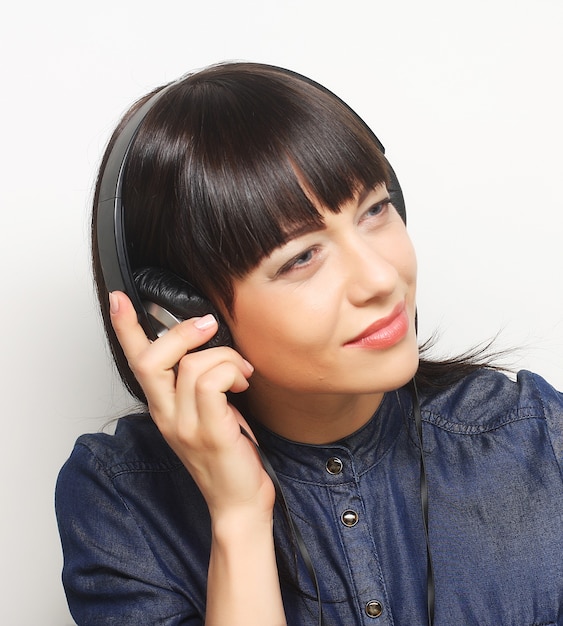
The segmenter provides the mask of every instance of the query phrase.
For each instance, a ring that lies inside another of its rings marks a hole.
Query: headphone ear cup
[[[393,205],[406,225],[406,208],[403,194],[397,177],[392,167],[387,159],[385,158],[388,169],[389,177],[389,182],[388,191]]]
[[[189,283],[170,271],[153,267],[145,267],[133,271],[135,285],[146,312],[147,316],[157,335],[161,334],[162,324],[151,313],[150,304],[156,304],[174,317],[178,322],[194,317],[201,317],[210,313],[217,319],[219,326],[217,333],[205,344],[197,348],[196,351],[219,346],[233,346],[232,338],[229,329],[212,303],[199,292]]]

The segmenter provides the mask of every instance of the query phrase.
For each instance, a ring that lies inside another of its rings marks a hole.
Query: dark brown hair
[[[342,101],[321,86],[293,72],[261,64],[233,63],[213,66],[190,75],[170,86],[145,117],[126,160],[123,187],[126,233],[132,267],[152,266],[170,270],[195,286],[201,293],[230,311],[233,303],[233,278],[244,276],[274,249],[285,242],[292,227],[322,220],[310,197],[334,212],[358,191],[388,181],[388,169],[377,140],[364,123]],[[93,266],[105,327],[120,374],[130,391],[141,400],[145,398],[130,371],[109,322],[107,294],[100,269],[95,229],[100,177],[94,199],[93,230]],[[151,93],[130,108],[110,140],[101,167],[102,172],[114,142],[131,115],[149,98]]]
[[[359,117],[336,96],[315,82],[285,69],[255,63],[230,63],[212,66],[189,75],[170,86],[148,112],[133,143],[125,165],[123,188],[126,234],[132,267],[157,267],[171,271],[189,282],[218,306],[232,312],[234,278],[242,278],[279,245],[284,243],[292,227],[322,221],[311,197],[333,212],[360,190],[389,182],[389,169],[377,138]],[[118,370],[129,391],[144,403],[145,397],[129,367],[110,323],[108,297],[98,257],[96,218],[101,175],[96,186],[92,227],[93,269],[104,325]],[[418,377],[422,386],[454,381],[478,366],[466,357],[442,363],[421,361]],[[136,102],[123,118],[109,142],[101,164],[101,173],[117,137],[133,113],[159,89]]]

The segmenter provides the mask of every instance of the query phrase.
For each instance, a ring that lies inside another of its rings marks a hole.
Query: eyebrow
[[[379,186],[376,186],[372,187],[364,187],[364,188],[358,196],[358,206],[362,204],[366,199],[369,195],[371,193],[375,191],[375,189]]]
[[[326,228],[323,218],[319,215],[319,221],[317,222],[313,221],[304,223],[302,222],[294,224],[290,224],[287,228],[284,228],[284,241],[282,245],[284,245],[290,241],[297,238],[310,233],[322,231]]]

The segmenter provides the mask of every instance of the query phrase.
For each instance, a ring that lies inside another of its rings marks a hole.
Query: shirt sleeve
[[[64,557],[63,582],[71,614],[79,626],[101,625],[138,626],[174,626],[179,625],[194,626],[203,624],[204,620],[201,614],[180,591],[174,589],[165,576],[134,518],[106,472],[89,448],[78,443],[59,474],[55,497],[56,511]]]
[[[547,424],[552,447],[563,479],[563,394],[555,389],[539,376],[533,374],[533,381],[543,404],[544,413]]]

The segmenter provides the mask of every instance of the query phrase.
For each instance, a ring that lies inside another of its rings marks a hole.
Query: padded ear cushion
[[[227,326],[211,302],[205,298],[189,283],[170,271],[153,267],[145,267],[134,271],[134,281],[141,300],[152,302],[162,307],[181,320],[185,320],[194,317],[201,317],[209,313],[213,314],[218,321],[219,325],[217,333],[205,344],[195,350],[200,350],[212,347],[233,345],[231,334]]]
[[[393,205],[406,225],[406,209],[403,194],[397,177],[392,167],[386,158],[390,180],[389,188],[388,189],[391,199]]]

